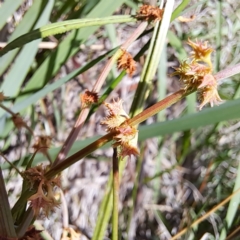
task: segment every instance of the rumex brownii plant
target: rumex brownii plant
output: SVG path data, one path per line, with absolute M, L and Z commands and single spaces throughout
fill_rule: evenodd
M 35 136 L 33 131 L 24 120 L 19 113 L 16 113 L 2 103 L 0 105 L 10 115 L 15 127 L 18 129 L 26 128 L 35 139 L 35 143 L 32 146 L 35 152 L 28 164 L 27 168 L 21 172 L 17 169 L 23 180 L 23 186 L 21 195 L 12 210 L 12 222 L 23 227 L 10 230 L 13 232 L 0 232 L 0 237 L 8 239 L 12 239 L 14 234 L 14 239 L 41 239 L 39 235 L 40 231 L 36 230 L 32 225 L 33 219 L 38 217 L 41 211 L 48 218 L 55 207 L 60 207 L 61 202 L 55 197 L 55 188 L 61 188 L 60 175 L 62 171 L 104 145 L 108 142 L 113 141 L 112 174 L 113 178 L 112 183 L 112 191 L 109 195 L 113 194 L 112 227 L 112 240 L 118 239 L 118 217 L 118 208 L 119 188 L 121 172 L 119 164 L 123 163 L 125 159 L 132 156 L 136 157 L 140 155 L 140 151 L 137 146 L 139 130 L 138 125 L 168 107 L 194 92 L 198 92 L 199 107 L 200 111 L 206 104 L 217 105 L 223 101 L 218 92 L 218 86 L 219 80 L 232 76 L 240 72 L 240 68 L 239 64 L 214 74 L 211 55 L 214 50 L 207 42 L 188 40 L 188 44 L 192 49 L 187 59 L 183 60 L 171 75 L 179 77 L 181 88 L 176 92 L 166 97 L 150 107 L 131 117 L 123 108 L 123 99 L 114 99 L 110 102 L 102 101 L 101 103 L 107 108 L 108 112 L 106 117 L 102 119 L 101 124 L 106 130 L 107 134 L 74 154 L 67 157 L 70 149 L 75 141 L 88 116 L 92 108 L 100 102 L 101 89 L 114 64 L 117 63 L 118 70 L 121 70 L 131 77 L 135 74 L 137 64 L 132 56 L 128 51 L 129 46 L 137 39 L 141 37 L 148 26 L 153 24 L 154 28 L 154 37 L 151 43 L 154 47 L 155 40 L 159 38 L 161 33 L 165 40 L 167 31 L 161 30 L 167 27 L 163 24 L 169 23 L 172 15 L 174 1 L 170 1 L 160 7 L 145 5 L 141 6 L 135 16 L 130 16 L 117 21 L 117 16 L 112 22 L 130 21 L 134 22 L 137 21 L 141 22 L 134 32 L 129 37 L 112 55 L 108 60 L 98 79 L 96 80 L 92 89 L 86 89 L 80 96 L 81 106 L 81 110 L 77 120 L 68 137 L 64 143 L 56 158 L 52 159 L 48 152 L 52 139 L 48 136 Z M 27 36 L 25 41 L 20 37 L 1 50 L 0 54 L 4 54 L 8 51 L 25 43 L 40 37 L 39 33 L 35 30 Z M 41 153 L 49 161 L 49 165 L 43 165 L 31 166 L 37 152 Z M 104 226 L 99 230 L 97 225 L 92 239 L 103 239 Z M 148 76 L 155 74 L 156 68 L 150 61 L 145 69 L 152 69 Z M 77 22 L 75 27 L 68 22 L 64 26 L 66 31 L 70 29 L 67 24 L 73 29 L 78 28 L 81 23 Z M 43 28 L 40 32 L 46 31 L 45 34 L 53 35 L 47 28 Z M 0 102 L 7 100 L 2 92 L 0 95 Z M 92 20 L 91 25 L 98 25 L 97 20 Z M 65 230 L 70 236 L 77 233 Z M 148 75 L 143 71 L 143 81 Z M 64 30 L 57 30 L 57 25 L 55 34 L 62 32 Z M 222 204 L 219 204 L 215 209 L 221 208 Z M 105 23 L 112 23 L 109 19 Z M 152 61 L 157 61 L 160 59 L 152 59 Z M 108 223 L 108 219 L 106 219 L 104 224 Z M 190 226 L 194 227 L 196 223 Z M 29 203 L 28 207 L 25 206 Z

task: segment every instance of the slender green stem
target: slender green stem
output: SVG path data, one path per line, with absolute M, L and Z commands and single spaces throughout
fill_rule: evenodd
M 119 193 L 119 165 L 118 161 L 119 161 L 117 154 L 117 150 L 115 147 L 113 150 L 113 156 L 112 160 L 113 168 L 113 186 L 112 184 L 113 192 L 113 206 L 112 225 L 112 240 L 118 240 L 118 211 Z
M 134 212 L 136 208 L 137 200 L 137 195 L 139 186 L 141 182 L 140 181 L 141 170 L 143 162 L 144 155 L 143 152 L 145 151 L 140 150 L 141 155 L 140 156 L 137 160 L 137 164 L 135 172 L 135 177 L 134 186 L 132 192 L 132 205 L 129 211 L 128 217 L 127 230 L 128 236 L 130 239 L 130 233 L 129 231 L 131 227 L 131 223 L 133 218 Z M 144 148 L 144 144 L 142 142 L 141 147 L 142 150 Z

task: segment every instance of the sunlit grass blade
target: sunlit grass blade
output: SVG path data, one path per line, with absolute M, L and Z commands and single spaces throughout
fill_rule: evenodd
M 26 85 L 23 92 L 30 92 L 37 89 L 41 88 L 57 73 L 60 68 L 68 59 L 79 51 L 79 46 L 87 40 L 90 35 L 94 33 L 98 29 L 97 25 L 93 27 L 84 28 L 77 30 L 73 30 L 58 46 L 45 60 L 38 69 L 37 69 L 32 77 Z M 86 18 L 100 18 L 107 15 L 111 15 L 124 1 L 117 1 L 105 0 L 104 2 L 100 1 L 86 16 Z
M 2 29 L 2 28 L 6 23 L 7 19 L 15 12 L 18 7 L 22 4 L 23 0 L 17 0 L 13 1 L 3 1 L 5 2 L 1 5 L 0 10 L 0 29 Z
M 17 236 L 14 227 L 14 223 L 11 212 L 10 207 L 8 200 L 8 196 L 6 191 L 5 184 L 2 173 L 2 169 L 0 168 L 0 211 L 0 238 L 3 239 L 17 239 Z
M 136 96 L 133 101 L 130 112 L 131 112 L 131 116 L 133 116 L 140 112 L 142 110 L 144 102 L 149 93 L 148 91 L 149 85 L 153 79 L 157 69 L 163 47 L 165 42 L 172 13 L 174 4 L 174 0 L 169 0 L 166 4 L 161 22 L 158 21 L 155 26 L 149 49 L 149 52 L 146 59 L 141 76 L 141 78 L 137 89 L 135 95 Z
M 6 73 L 5 79 L 1 87 L 1 90 L 9 97 L 14 97 L 17 95 L 21 88 L 21 86 L 34 60 L 36 54 L 38 50 L 38 45 L 40 41 L 40 40 L 33 42 L 26 46 L 24 46 L 22 50 L 15 60 L 12 67 L 7 74 Z M 52 0 L 47 2 L 48 3 L 43 11 L 40 16 L 36 24 L 36 28 L 48 22 L 53 6 L 54 1 Z
M 150 125 L 142 127 L 139 135 L 139 139 L 141 140 L 161 135 L 171 134 L 175 132 L 188 130 L 213 124 L 223 121 L 231 120 L 240 118 L 240 110 L 239 112 L 240 104 L 240 99 L 235 100 L 231 101 L 225 103 L 220 106 L 215 106 L 217 107 L 205 109 L 200 112 L 192 114 L 176 119 L 169 121 L 157 123 Z
M 8 40 L 8 42 L 10 42 L 18 37 L 23 34 L 30 31 L 34 26 L 38 19 L 41 12 L 42 12 L 48 1 L 47 1 L 38 0 L 33 2 L 35 3 L 31 6 L 23 17 L 23 18 L 20 22 L 16 27 L 14 31 L 11 35 Z M 19 50 L 20 49 L 14 49 L 13 51 L 9 52 L 5 55 L 0 58 L 0 75 L 2 75 L 4 71 L 8 68 L 11 63 L 12 65 L 13 60 L 17 54 Z M 45 24 L 47 23 L 42 23 Z
M 11 108 L 13 112 L 19 112 L 28 107 L 32 104 L 36 103 L 38 100 L 44 97 L 49 93 L 55 90 L 78 75 L 86 71 L 90 68 L 97 63 L 101 61 L 105 58 L 111 55 L 115 50 L 109 52 L 108 53 L 101 56 L 86 64 L 86 65 L 75 70 L 66 76 L 62 78 L 57 81 L 46 86 L 42 89 L 35 93 L 30 96 L 26 97 L 27 98 L 23 100 L 19 102 L 18 102 Z
M 183 0 L 174 11 L 171 18 L 171 21 L 178 17 L 189 3 L 191 1 L 189 0 Z
M 130 16 L 124 15 L 126 16 L 119 15 L 121 16 L 114 16 L 98 18 L 90 19 L 77 19 L 60 22 L 58 22 L 42 27 L 31 32 L 25 34 L 19 37 L 11 42 L 5 47 L 0 51 L 0 57 L 9 51 L 22 46 L 25 44 L 35 40 L 44 38 L 53 35 L 64 33 L 71 30 L 89 27 L 94 26 L 100 26 L 108 24 L 118 23 L 137 22 L 136 18 Z

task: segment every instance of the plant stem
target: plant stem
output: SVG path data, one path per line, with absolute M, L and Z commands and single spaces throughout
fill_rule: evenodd
M 94 151 L 99 148 L 106 144 L 107 142 L 111 141 L 115 133 L 114 132 L 105 135 L 87 146 L 74 154 L 67 158 L 66 159 L 50 169 L 45 175 L 46 178 L 51 178 L 58 174 L 62 171 L 67 168 L 81 159 Z
M 149 118 L 149 117 L 154 115 L 158 113 L 160 111 L 170 106 L 178 101 L 184 97 L 188 95 L 194 91 L 190 91 L 180 90 L 174 93 L 162 100 L 158 102 L 152 106 L 138 114 L 134 117 L 128 120 L 128 124 L 132 125 L 133 126 L 137 125 L 142 122 Z
M 218 81 L 221 80 L 225 79 L 232 76 L 240 73 L 240 63 L 238 64 L 237 64 L 233 66 L 231 66 L 215 74 L 214 76 Z
M 159 101 L 155 104 L 134 117 L 128 120 L 128 124 L 133 126 L 137 125 L 162 110 L 168 107 L 190 94 L 197 90 L 195 89 L 190 91 L 180 90 L 170 95 L 164 99 Z M 55 166 L 48 172 L 46 174 L 47 177 L 50 178 L 60 173 L 60 172 L 79 160 L 86 156 L 100 147 L 104 145 L 108 142 L 112 140 L 114 133 L 109 133 L 79 151 L 66 159 L 62 162 Z M 214 76 L 218 81 L 223 79 L 234 75 L 240 73 L 240 64 L 228 68 L 214 75 Z
M 146 28 L 148 24 L 147 22 L 142 22 L 138 27 L 128 39 L 121 45 L 121 49 L 118 50 L 109 60 L 106 65 L 95 84 L 92 89 L 92 92 L 94 92 L 98 93 L 100 90 L 106 78 L 112 67 L 116 61 L 120 56 L 122 54 L 122 50 L 126 50 L 142 33 Z M 64 144 L 62 148 L 58 154 L 57 157 L 52 166 L 54 167 L 64 161 L 64 160 L 77 137 L 85 121 L 86 120 L 90 110 L 89 106 L 88 108 L 81 109 L 81 112 L 74 126 Z
M 112 226 L 112 240 L 118 240 L 118 211 L 119 193 L 119 167 L 118 162 L 119 160 L 117 154 L 117 148 L 113 148 L 113 156 L 112 160 L 113 168 L 113 186 L 112 184 L 113 192 L 113 207 Z
M 1 109 L 2 108 L 7 112 L 13 116 L 17 115 L 8 108 L 1 103 L 0 104 Z

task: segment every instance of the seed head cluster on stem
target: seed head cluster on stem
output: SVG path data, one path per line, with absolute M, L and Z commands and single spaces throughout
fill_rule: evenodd
M 222 100 L 218 94 L 217 85 L 217 81 L 212 72 L 213 71 L 212 67 L 211 56 L 213 49 L 209 46 L 207 42 L 203 42 L 199 41 L 194 42 L 188 39 L 188 44 L 192 47 L 193 51 L 190 52 L 190 58 L 180 63 L 179 67 L 174 68 L 176 71 L 171 76 L 177 75 L 181 78 L 179 79 L 183 86 L 183 89 L 187 91 L 196 89 L 198 93 L 198 98 L 200 102 L 199 110 L 201 110 L 206 104 L 210 103 L 211 107 L 215 104 L 219 104 Z
M 163 10 L 156 6 L 146 5 L 142 5 L 139 10 L 136 17 L 139 19 L 149 21 L 160 21 L 162 19 L 163 15 Z
M 124 69 L 122 70 L 126 70 L 126 71 L 130 77 L 132 76 L 136 69 L 136 63 L 133 59 L 133 58 L 130 53 L 129 54 L 126 50 L 122 50 L 122 54 L 119 58 L 117 63 L 118 67 L 119 70 Z
M 123 101 L 120 99 L 118 100 L 113 100 L 113 103 L 104 103 L 108 110 L 108 114 L 106 118 L 102 120 L 101 124 L 107 126 L 106 131 L 110 133 L 113 132 L 115 133 L 113 137 L 114 142 L 113 146 L 114 148 L 118 147 L 118 155 L 121 157 L 130 156 L 132 155 L 137 156 L 139 153 L 137 147 L 138 131 L 136 127 L 128 124 L 127 120 L 130 119 L 126 112 L 124 110 L 122 105 Z
M 42 208 L 44 216 L 48 216 L 51 210 L 52 211 L 53 211 L 55 207 L 59 206 L 60 202 L 55 198 L 54 190 L 55 186 L 60 187 L 60 178 L 59 176 L 49 179 L 45 178 L 45 174 L 48 169 L 42 165 L 38 165 L 38 166 L 30 168 L 23 172 L 22 175 L 27 182 L 28 182 L 29 186 L 30 189 L 35 188 L 37 189 L 37 192 L 28 199 L 30 201 L 30 205 L 32 208 L 36 217 L 39 213 L 41 208 Z

